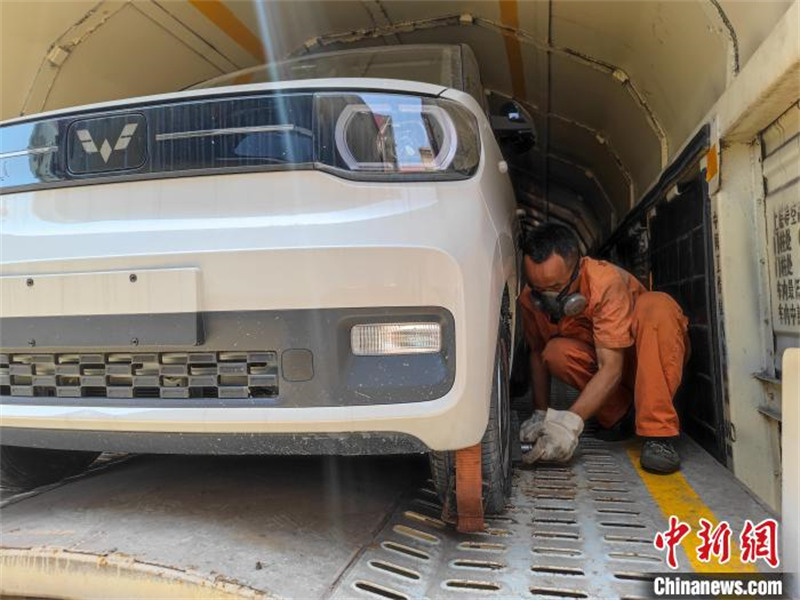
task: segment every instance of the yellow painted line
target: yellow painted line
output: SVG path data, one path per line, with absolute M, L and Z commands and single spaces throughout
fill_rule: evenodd
M 511 79 L 513 96 L 521 100 L 527 99 L 524 67 L 519 39 L 512 33 L 504 32 L 504 41 Z M 516 30 L 519 29 L 519 21 L 518 4 L 517 0 L 499 0 L 501 23 Z
M 266 62 L 267 58 L 263 43 L 221 0 L 188 0 L 190 4 L 216 25 L 221 30 L 260 62 Z
M 701 541 L 697 534 L 700 529 L 699 519 L 705 518 L 715 526 L 720 522 L 710 508 L 705 504 L 682 474 L 678 472 L 668 475 L 658 475 L 646 472 L 640 467 L 640 447 L 631 445 L 627 449 L 627 453 L 637 472 L 667 521 L 672 515 L 691 526 L 692 530 L 683 540 L 681 544 L 694 571 L 701 573 L 745 573 L 758 572 L 754 563 L 742 563 L 740 559 L 740 550 L 737 542 L 740 531 L 733 530 L 731 536 L 731 558 L 726 564 L 719 564 L 714 555 L 707 564 L 698 559 L 696 550 Z

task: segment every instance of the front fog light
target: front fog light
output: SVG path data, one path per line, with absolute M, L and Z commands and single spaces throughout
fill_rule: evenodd
M 424 323 L 380 323 L 355 325 L 351 330 L 351 347 L 354 355 L 365 356 L 394 355 L 436 353 L 441 350 L 441 326 L 437 323 L 426 322 Z

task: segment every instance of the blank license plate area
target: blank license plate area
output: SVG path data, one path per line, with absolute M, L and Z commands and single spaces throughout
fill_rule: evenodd
M 203 342 L 199 316 L 199 268 L 174 268 L 170 269 L 142 269 L 136 270 L 0 277 L 0 294 L 3 299 L 0 315 L 3 347 L 33 347 L 163 345 L 193 345 Z

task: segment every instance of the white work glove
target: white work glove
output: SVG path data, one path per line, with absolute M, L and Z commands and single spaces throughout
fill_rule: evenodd
M 566 462 L 571 458 L 578 445 L 579 437 L 584 428 L 583 419 L 577 414 L 567 411 L 548 409 L 546 416 L 532 449 L 522 455 L 523 462 L 529 464 L 539 461 Z
M 547 411 L 536 409 L 531 417 L 522 423 L 520 427 L 520 441 L 524 443 L 533 443 L 539 435 L 541 429 L 547 413 Z

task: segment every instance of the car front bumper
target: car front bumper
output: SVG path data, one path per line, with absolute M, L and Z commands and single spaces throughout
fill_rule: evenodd
M 403 185 L 350 182 L 321 173 L 289 172 L 217 176 L 115 184 L 5 195 L 1 199 L 7 212 L 2 239 L 4 275 L 13 277 L 106 272 L 144 273 L 154 269 L 197 269 L 196 307 L 206 326 L 204 343 L 217 350 L 257 350 L 281 352 L 291 349 L 312 349 L 315 376 L 311 383 L 280 380 L 278 396 L 216 405 L 217 400 L 86 398 L 0 398 L 0 427 L 9 432 L 27 430 L 31 434 L 8 436 L 20 445 L 37 445 L 46 436 L 35 431 L 189 435 L 344 434 L 381 433 L 411 437 L 433 450 L 455 449 L 478 443 L 486 427 L 503 275 L 498 236 L 486 205 L 481 174 L 468 181 Z M 342 345 L 342 323 L 353 323 L 352 316 L 396 320 L 398 316 L 434 318 L 452 333 L 451 348 L 432 362 L 413 364 L 419 357 L 393 357 L 394 364 L 356 360 Z M 148 347 L 144 342 L 135 347 L 35 347 L 35 352 L 94 351 L 110 352 L 185 351 L 186 347 Z M 11 318 L 67 318 L 71 315 L 29 304 Z M 258 332 L 282 331 L 285 339 L 257 340 Z M 104 302 L 92 316 L 113 315 L 113 303 Z M 31 348 L 5 346 L 2 353 L 31 352 Z M 160 451 L 154 435 L 151 452 Z

